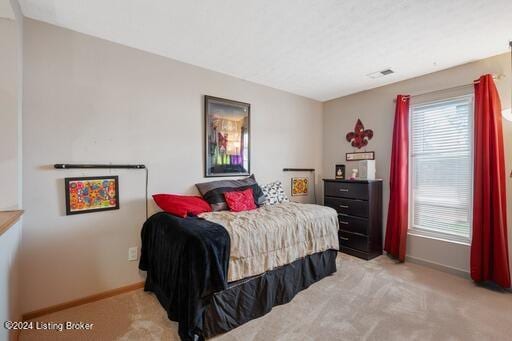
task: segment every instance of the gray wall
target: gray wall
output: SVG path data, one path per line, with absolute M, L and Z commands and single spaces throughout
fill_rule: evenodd
M 21 49 L 22 31 L 21 22 L 11 19 L 0 18 L 0 180 L 0 210 L 7 210 L 19 208 L 21 204 L 20 186 L 21 182 L 21 145 L 20 141 L 21 101 L 21 80 L 22 74 Z M 0 297 L 0 321 L 20 319 L 19 288 L 20 278 L 19 267 L 20 242 L 22 230 L 22 222 L 17 222 L 0 236 Z M 9 340 L 9 331 L 4 328 L 0 327 L 0 340 Z M 19 17 L 19 8 L 15 8 L 15 14 Z M 14 340 L 14 333 L 10 332 L 10 337 Z
M 17 208 L 18 204 L 18 107 L 17 105 L 18 73 L 17 26 L 15 21 L 10 19 L 0 18 L 0 129 L 0 176 L 2 189 L 0 191 L 0 210 Z
M 397 94 L 417 94 L 471 83 L 481 75 L 488 73 L 497 74 L 505 74 L 506 78 L 496 81 L 501 98 L 503 108 L 510 108 L 511 81 L 510 68 L 510 58 L 508 53 L 397 83 L 329 101 L 324 104 L 323 159 L 324 176 L 333 178 L 335 163 L 346 163 L 349 170 L 358 164 L 345 162 L 345 153 L 355 151 L 345 140 L 345 134 L 354 128 L 357 118 L 361 119 L 366 128 L 373 129 L 374 135 L 366 149 L 376 152 L 377 177 L 384 179 L 384 222 L 386 221 L 389 195 L 389 176 L 393 125 L 395 105 L 393 101 Z M 409 235 L 407 255 L 419 261 L 424 261 L 464 272 L 469 270 L 469 246 Z M 506 171 L 508 175 L 512 168 L 512 122 L 504 120 L 503 124 L 506 158 Z M 509 230 L 512 226 L 512 180 L 508 178 L 507 182 Z M 509 233 L 510 239 L 512 243 L 512 233 Z
M 149 193 L 195 193 L 194 184 L 203 180 L 203 94 L 212 95 L 251 103 L 251 170 L 262 184 L 277 179 L 286 180 L 283 167 L 321 167 L 322 103 L 266 87 L 32 20 L 26 20 L 24 27 L 25 80 L 23 137 L 24 151 L 24 205 L 26 212 L 24 219 L 22 270 L 24 277 L 22 286 L 23 308 L 25 312 L 141 281 L 136 262 L 127 262 L 128 247 L 140 245 L 140 227 L 144 221 L 144 175 L 142 171 L 59 171 L 52 169 L 51 164 L 61 162 L 134 162 L 147 164 L 150 171 Z M 120 176 L 121 210 L 82 215 L 64 216 L 64 176 L 115 174 Z

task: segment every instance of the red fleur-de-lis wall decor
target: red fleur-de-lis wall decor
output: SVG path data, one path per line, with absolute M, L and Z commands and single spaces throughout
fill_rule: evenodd
M 358 119 L 355 126 L 354 131 L 352 132 L 347 133 L 346 138 L 348 142 L 351 142 L 351 145 L 359 149 L 367 145 L 369 140 L 373 137 L 373 131 L 369 129 L 364 130 L 364 126 L 360 119 Z

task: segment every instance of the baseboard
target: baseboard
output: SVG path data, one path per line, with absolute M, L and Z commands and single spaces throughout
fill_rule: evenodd
M 33 319 L 38 317 L 56 312 L 74 307 L 93 302 L 128 292 L 139 289 L 144 287 L 144 282 L 140 282 L 110 290 L 104 292 L 89 296 L 67 302 L 33 311 L 22 315 L 22 320 L 25 321 Z
M 406 256 L 406 261 L 420 265 L 436 269 L 445 272 L 453 274 L 466 279 L 471 279 L 469 272 L 465 271 L 466 270 L 456 268 L 433 262 L 423 259 L 410 256 Z

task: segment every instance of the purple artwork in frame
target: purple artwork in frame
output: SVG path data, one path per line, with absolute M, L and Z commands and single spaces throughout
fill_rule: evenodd
M 216 97 L 205 96 L 205 138 L 206 142 L 205 149 L 205 177 L 242 176 L 250 175 L 250 104 Z

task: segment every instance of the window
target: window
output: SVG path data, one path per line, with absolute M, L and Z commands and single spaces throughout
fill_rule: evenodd
M 410 177 L 411 232 L 458 242 L 469 242 L 472 218 L 472 194 L 473 172 L 472 152 L 473 148 L 473 96 L 464 96 L 435 102 L 413 105 L 411 110 Z

